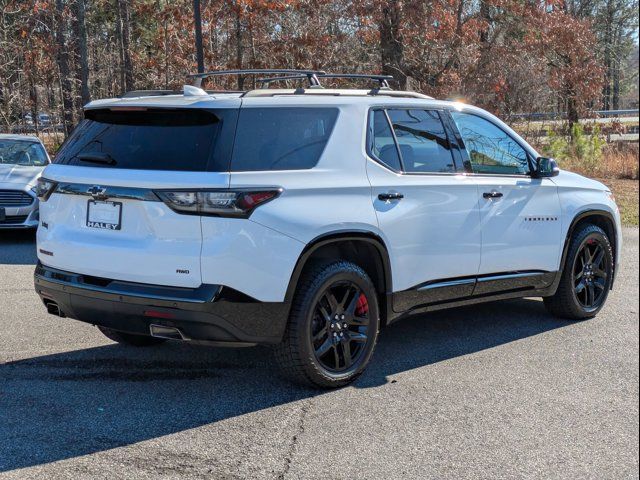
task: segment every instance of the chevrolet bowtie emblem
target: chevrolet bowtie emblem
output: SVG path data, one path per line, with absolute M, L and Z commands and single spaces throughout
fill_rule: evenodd
M 86 191 L 95 199 L 102 199 L 107 198 L 106 191 L 106 187 L 103 187 L 95 185 L 90 188 Z

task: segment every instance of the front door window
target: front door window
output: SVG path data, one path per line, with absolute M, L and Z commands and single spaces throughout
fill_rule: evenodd
M 474 173 L 489 174 L 525 175 L 530 173 L 530 169 L 527 152 L 520 145 L 503 130 L 487 120 L 476 115 L 462 112 L 452 111 L 451 115 L 461 135 Z

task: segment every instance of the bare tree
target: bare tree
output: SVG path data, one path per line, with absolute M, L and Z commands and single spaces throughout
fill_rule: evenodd
M 380 50 L 382 69 L 383 74 L 392 75 L 399 83 L 401 89 L 405 89 L 407 82 L 407 76 L 405 72 L 404 57 L 404 41 L 401 30 L 402 19 L 401 18 L 402 0 L 387 0 L 382 6 L 382 10 L 379 22 L 380 42 Z
M 130 7 L 129 0 L 116 0 L 117 22 L 117 30 L 119 38 L 120 60 L 120 86 L 123 93 L 134 89 L 133 67 L 130 48 L 131 40 Z
M 56 32 L 55 34 L 58 52 L 57 53 L 57 60 L 60 78 L 61 93 L 62 101 L 62 115 L 65 134 L 68 135 L 73 128 L 74 123 L 73 106 L 72 87 L 69 63 L 69 54 L 67 42 L 68 28 L 65 12 L 65 4 L 64 0 L 56 0 Z
M 204 73 L 204 56 L 203 51 L 202 28 L 201 11 L 200 0 L 193 0 L 194 17 L 195 29 L 195 41 L 196 53 L 198 68 L 198 73 Z
M 77 41 L 78 59 L 79 64 L 77 69 L 80 85 L 80 96 L 82 105 L 89 103 L 91 99 L 89 81 L 88 47 L 87 42 L 86 16 L 85 11 L 86 7 L 85 0 L 76 0 Z

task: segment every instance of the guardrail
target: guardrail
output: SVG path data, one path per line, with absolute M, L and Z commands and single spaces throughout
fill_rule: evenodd
M 513 114 L 509 115 L 510 118 L 515 119 L 542 120 L 563 120 L 567 118 L 566 112 L 543 112 L 539 113 L 527 113 Z M 601 110 L 592 112 L 595 118 L 625 117 L 639 116 L 639 109 L 626 109 L 624 110 Z
M 36 133 L 36 129 L 34 125 L 15 125 L 8 129 L 5 127 L 0 127 L 0 133 L 27 134 Z M 38 126 L 37 133 L 64 133 L 64 125 L 58 125 Z

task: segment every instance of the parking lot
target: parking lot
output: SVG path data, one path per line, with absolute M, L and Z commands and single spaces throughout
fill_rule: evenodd
M 34 233 L 0 231 L 0 478 L 134 478 L 183 477 L 224 479 L 241 478 L 638 478 L 638 229 L 626 229 L 622 268 L 615 289 L 603 312 L 594 320 L 575 324 L 550 318 L 539 299 L 509 301 L 442 312 L 403 321 L 383 332 L 370 369 L 351 387 L 329 392 L 298 388 L 279 377 L 268 348 L 218 349 L 176 344 L 140 349 L 113 344 L 91 326 L 47 315 L 31 287 L 35 256 Z

